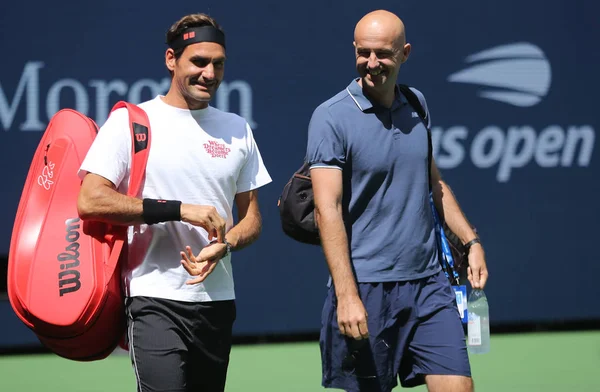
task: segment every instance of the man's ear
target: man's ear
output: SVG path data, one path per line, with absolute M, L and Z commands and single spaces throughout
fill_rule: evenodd
M 411 50 L 411 45 L 408 43 L 404 45 L 402 56 L 402 63 L 406 62 L 410 54 Z
M 168 48 L 165 53 L 165 64 L 167 68 L 170 72 L 173 72 L 175 68 L 176 62 L 177 60 L 175 56 L 174 51 L 172 48 Z

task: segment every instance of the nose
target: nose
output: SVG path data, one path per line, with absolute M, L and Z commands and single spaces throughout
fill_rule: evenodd
M 211 63 L 210 63 L 203 69 L 202 74 L 202 76 L 204 80 L 213 80 L 215 77 L 215 72 L 214 65 Z
M 379 62 L 377 57 L 375 53 L 373 52 L 372 51 L 368 59 L 367 67 L 370 69 L 375 69 L 379 67 Z

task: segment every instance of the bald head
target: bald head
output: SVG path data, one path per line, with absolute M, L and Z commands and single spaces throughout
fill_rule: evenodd
M 381 10 L 376 10 L 365 15 L 357 24 L 355 28 L 354 35 L 355 41 L 359 41 L 366 40 L 370 41 L 375 39 L 385 41 L 388 43 L 393 43 L 395 47 L 400 49 L 406 44 L 405 29 L 403 22 L 399 17 L 389 11 Z
M 361 79 L 359 83 L 363 88 L 370 91 L 371 96 L 380 95 L 386 96 L 386 106 L 394 95 L 394 88 L 401 64 L 407 60 L 412 46 L 406 43 L 404 23 L 394 14 L 384 10 L 377 10 L 366 15 L 357 23 L 354 33 L 354 43 L 356 58 L 356 67 Z

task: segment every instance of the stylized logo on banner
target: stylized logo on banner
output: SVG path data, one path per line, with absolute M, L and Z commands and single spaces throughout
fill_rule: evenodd
M 474 130 L 465 125 L 454 125 L 448 128 L 433 126 L 432 137 L 436 162 L 441 169 L 453 169 L 467 162 L 479 169 L 494 169 L 496 180 L 500 182 L 508 182 L 516 169 L 535 164 L 540 168 L 577 167 L 585 168 L 590 164 L 595 143 L 595 131 L 592 124 L 577 124 L 577 117 L 573 117 L 570 124 L 559 124 L 552 118 L 556 107 L 542 99 L 548 95 L 551 84 L 551 66 L 542 49 L 532 43 L 513 43 L 493 47 L 470 55 L 465 59 L 470 65 L 466 68 L 450 75 L 447 80 L 452 83 L 467 83 L 479 86 L 478 95 L 482 98 L 515 106 L 514 111 L 538 105 L 546 114 L 527 124 L 511 124 L 510 116 L 495 116 L 489 110 L 485 116 L 487 123 L 481 124 Z M 473 120 L 482 119 L 482 115 L 474 115 Z
M 449 76 L 447 80 L 451 82 L 470 83 L 485 87 L 479 91 L 478 96 L 502 102 L 516 106 L 527 107 L 537 104 L 548 93 L 551 83 L 551 67 L 543 51 L 538 47 L 530 43 L 515 43 L 513 44 L 497 46 L 471 55 L 466 58 L 466 62 L 472 65 Z

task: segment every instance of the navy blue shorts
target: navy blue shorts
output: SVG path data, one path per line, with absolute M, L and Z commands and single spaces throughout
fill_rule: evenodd
M 440 273 L 416 281 L 373 283 L 359 283 L 359 292 L 368 314 L 369 340 L 355 340 L 341 335 L 338 327 L 336 306 L 337 302 L 333 286 L 329 290 L 322 313 L 322 325 L 320 343 L 322 362 L 322 385 L 327 388 L 336 388 L 351 391 L 388 392 L 398 385 L 398 377 L 403 388 L 424 384 L 424 375 L 458 375 L 470 377 L 471 373 L 464 332 L 456 304 L 455 294 L 444 274 Z

